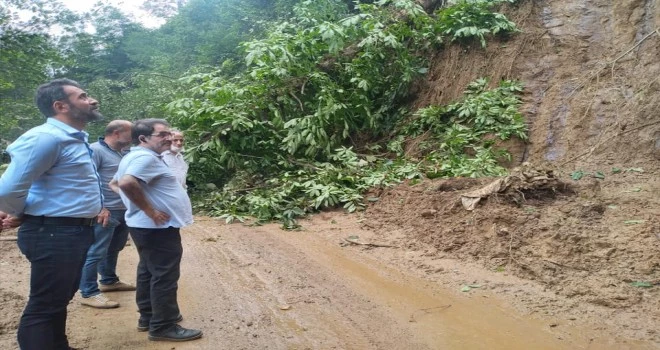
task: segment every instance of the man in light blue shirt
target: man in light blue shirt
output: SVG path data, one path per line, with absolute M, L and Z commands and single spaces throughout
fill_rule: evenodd
M 202 334 L 201 330 L 187 329 L 176 324 L 182 319 L 178 305 L 177 294 L 180 265 L 183 251 L 179 229 L 193 223 L 191 203 L 186 191 L 163 160 L 161 153 L 170 148 L 172 134 L 166 121 L 161 119 L 147 119 L 136 121 L 133 126 L 132 133 L 133 142 L 136 146 L 121 160 L 116 174 L 110 186 L 119 192 L 127 209 L 126 221 L 140 258 L 137 269 L 136 300 L 140 314 L 138 325 L 138 331 L 149 331 L 148 339 L 156 341 L 186 341 L 200 338 Z
M 93 240 L 93 227 L 96 222 L 107 223 L 107 216 L 98 216 L 103 206 L 100 181 L 91 157 L 91 151 L 87 142 L 88 134 L 83 131 L 88 122 L 101 119 L 97 101 L 89 96 L 76 82 L 68 79 L 58 79 L 42 85 L 37 89 L 36 100 L 37 107 L 48 118 L 45 124 L 29 130 L 7 148 L 12 160 L 9 166 L 0 179 L 0 217 L 8 215 L 12 221 L 3 220 L 3 227 L 9 222 L 20 222 L 18 237 L 18 247 L 31 263 L 30 292 L 29 299 L 18 326 L 18 343 L 22 350 L 70 349 L 65 331 L 68 303 L 76 293 L 86 253 Z

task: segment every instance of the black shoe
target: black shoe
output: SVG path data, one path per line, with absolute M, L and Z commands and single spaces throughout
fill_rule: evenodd
M 202 337 L 202 330 L 197 330 L 184 328 L 177 324 L 176 323 L 173 327 L 169 327 L 167 330 L 154 332 L 149 332 L 148 339 L 152 341 L 167 341 L 180 342 L 194 340 Z
M 137 330 L 140 332 L 145 332 L 149 330 L 149 321 L 143 321 L 141 318 L 138 322 Z M 177 323 L 181 322 L 183 319 L 183 317 L 180 313 L 178 317 L 175 321 Z

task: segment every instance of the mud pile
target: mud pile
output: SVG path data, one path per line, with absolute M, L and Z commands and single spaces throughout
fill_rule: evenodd
M 416 108 L 448 103 L 459 98 L 466 85 L 478 77 L 489 77 L 494 85 L 499 79 L 519 79 L 525 84 L 524 112 L 529 128 L 530 142 L 507 145 L 514 156 L 512 168 L 528 161 L 544 174 L 552 174 L 548 187 L 509 186 L 480 200 L 473 210 L 466 210 L 461 200 L 490 185 L 499 189 L 502 184 L 492 184 L 496 179 L 440 179 L 385 190 L 367 210 L 365 225 L 379 233 L 386 242 L 389 232 L 404 232 L 405 239 L 392 239 L 396 245 L 423 250 L 433 247 L 435 256 L 477 262 L 497 273 L 506 272 L 543 284 L 546 289 L 570 300 L 556 309 L 589 304 L 635 314 L 654 323 L 660 319 L 660 166 L 660 3 L 652 0 L 573 0 L 569 1 L 522 1 L 504 11 L 523 31 L 506 39 L 491 40 L 485 50 L 477 45 L 447 48 L 433 57 L 428 79 L 417 86 Z M 660 340 L 658 333 L 647 335 Z

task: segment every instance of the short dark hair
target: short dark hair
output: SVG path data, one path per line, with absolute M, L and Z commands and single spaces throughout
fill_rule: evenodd
M 55 115 L 55 111 L 52 104 L 57 101 L 68 100 L 68 97 L 64 90 L 64 86 L 71 86 L 81 88 L 80 84 L 70 79 L 63 78 L 61 79 L 56 79 L 41 85 L 37 89 L 35 99 L 35 103 L 42 114 L 47 117 L 51 117 Z
M 135 121 L 132 128 L 132 140 L 135 146 L 140 144 L 139 136 L 150 136 L 154 131 L 154 125 L 159 124 L 169 127 L 170 125 L 165 119 L 159 119 L 151 118 L 149 119 L 144 119 Z

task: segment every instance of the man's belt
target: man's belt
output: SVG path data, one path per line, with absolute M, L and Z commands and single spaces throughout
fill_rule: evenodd
M 36 216 L 25 214 L 22 218 L 24 222 L 46 225 L 69 226 L 94 226 L 97 221 L 97 217 L 91 218 L 60 217 Z

